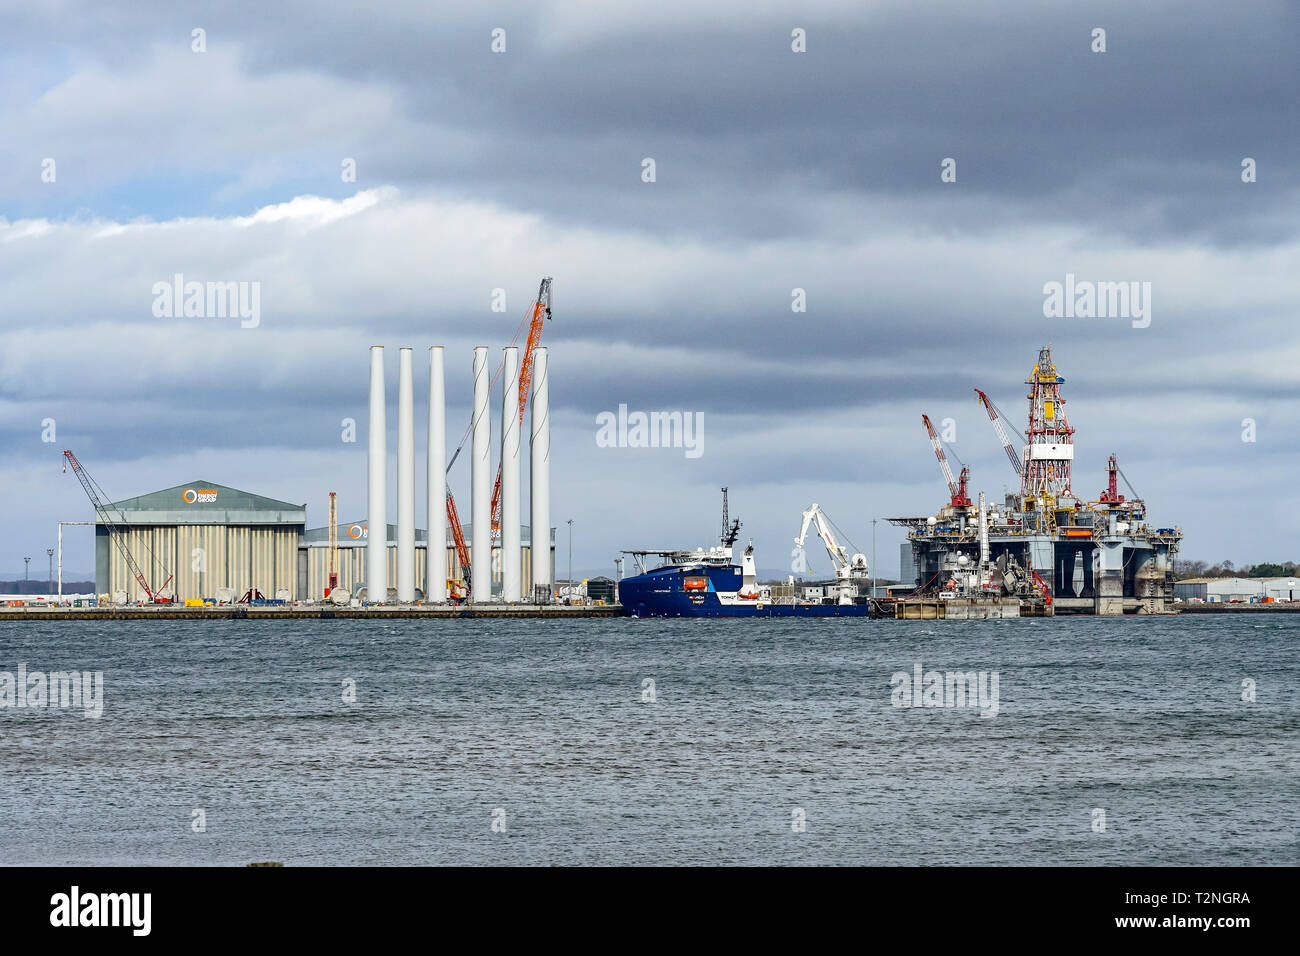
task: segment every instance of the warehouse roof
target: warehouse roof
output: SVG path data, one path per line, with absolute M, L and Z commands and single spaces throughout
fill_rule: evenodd
M 306 504 L 298 505 L 250 493 L 214 482 L 198 480 L 140 496 L 115 502 L 109 507 L 121 510 L 127 524 L 224 524 L 237 525 L 260 524 L 306 524 Z

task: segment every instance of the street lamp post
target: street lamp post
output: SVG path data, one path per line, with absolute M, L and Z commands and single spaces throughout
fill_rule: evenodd
M 569 528 L 568 571 L 568 577 L 569 593 L 570 599 L 573 595 L 572 554 L 572 532 L 574 519 L 570 518 L 567 522 Z
M 49 570 L 47 592 L 52 594 L 54 587 L 54 574 L 53 569 L 55 548 L 47 548 L 47 555 L 49 559 Z

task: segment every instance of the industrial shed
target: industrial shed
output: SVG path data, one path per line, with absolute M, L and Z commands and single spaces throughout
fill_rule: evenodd
M 1296 577 L 1284 577 L 1282 578 L 1260 579 L 1263 585 L 1266 596 L 1276 601 L 1294 601 L 1300 598 L 1300 580 Z
M 152 588 L 161 591 L 170 574 L 171 580 L 167 587 L 178 601 L 216 597 L 219 588 L 229 588 L 237 597 L 254 587 L 270 599 L 283 588 L 296 600 L 298 547 L 306 522 L 306 507 L 249 493 L 209 481 L 196 481 L 110 504 L 107 511 L 115 517 L 120 510 L 123 521 L 115 522 Z M 130 601 L 147 599 L 120 553 L 112 545 L 106 524 L 101 520 L 96 523 L 96 591 L 101 594 L 125 591 Z
M 1177 600 L 1231 603 L 1235 602 L 1250 603 L 1266 598 L 1276 601 L 1290 601 L 1300 597 L 1300 582 L 1295 578 L 1246 578 L 1225 577 L 1221 578 L 1196 578 L 1184 579 L 1175 583 L 1175 592 Z

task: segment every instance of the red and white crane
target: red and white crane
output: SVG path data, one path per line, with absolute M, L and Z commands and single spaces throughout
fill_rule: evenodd
M 1023 477 L 1023 465 L 1022 456 L 1017 453 L 1014 448 L 1003 423 L 1004 417 L 984 391 L 974 389 L 978 400 L 985 408 L 1001 442 L 1011 465 L 1018 477 Z
M 965 508 L 971 506 L 971 500 L 967 492 L 967 486 L 969 478 L 969 469 L 959 461 L 961 468 L 960 479 L 955 479 L 946 458 L 943 444 L 927 415 L 923 414 L 922 418 L 928 433 L 933 449 L 938 460 L 950 491 L 952 508 Z

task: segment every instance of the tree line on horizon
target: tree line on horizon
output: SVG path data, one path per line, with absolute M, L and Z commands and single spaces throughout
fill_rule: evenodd
M 1300 566 L 1295 562 L 1247 564 L 1238 569 L 1230 559 L 1212 565 L 1205 561 L 1187 560 L 1175 560 L 1173 567 L 1175 579 L 1228 577 L 1245 578 L 1266 578 L 1292 576 L 1300 574 Z

